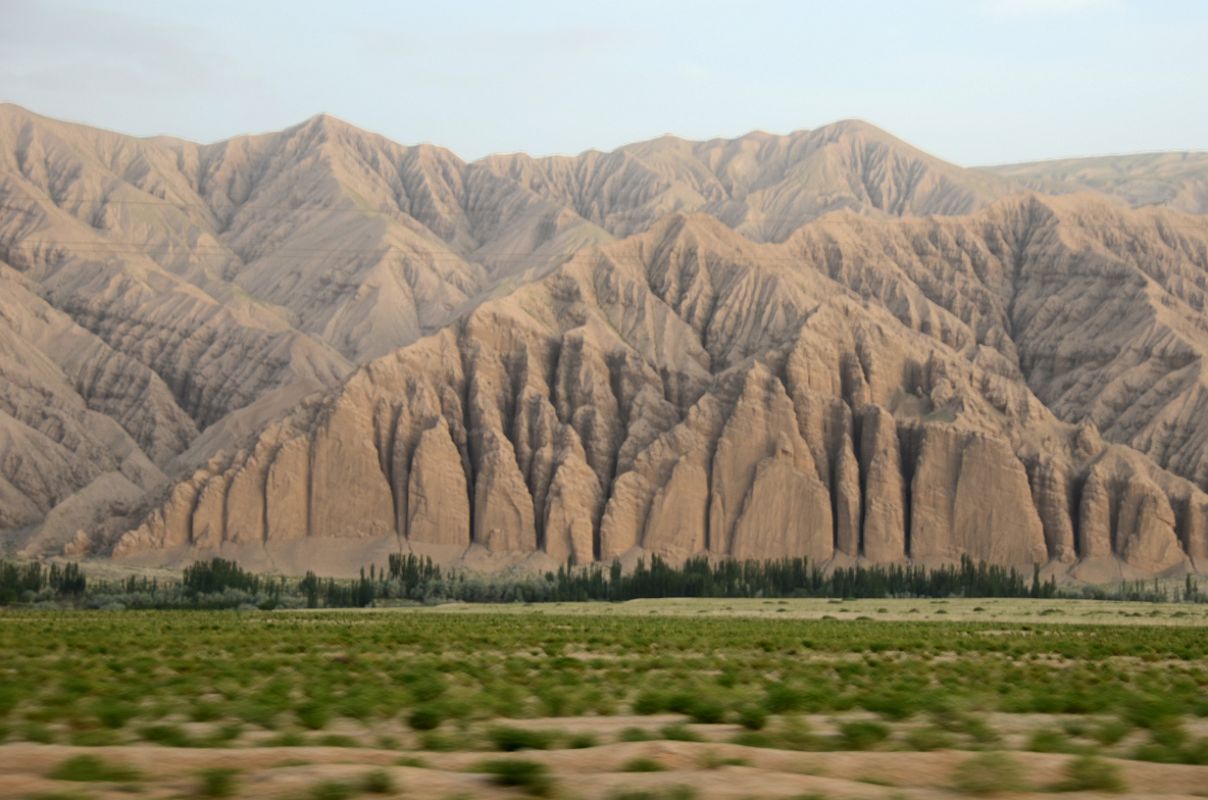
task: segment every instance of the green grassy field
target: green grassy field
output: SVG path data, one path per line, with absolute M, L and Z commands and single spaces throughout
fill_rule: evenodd
M 1189 765 L 1208 765 L 1208 637 L 1203 607 L 1010 601 L 688 601 L 525 607 L 458 606 L 359 612 L 5 612 L 0 620 L 0 743 L 38 743 L 106 753 L 151 745 L 182 749 L 339 748 L 432 757 L 447 753 L 584 750 L 628 742 L 693 742 L 802 753 L 965 751 L 1006 750 Z M 639 754 L 624 772 L 659 772 Z

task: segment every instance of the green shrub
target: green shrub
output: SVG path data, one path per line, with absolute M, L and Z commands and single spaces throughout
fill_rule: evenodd
M 172 747 L 188 747 L 193 746 L 193 742 L 185 731 L 177 725 L 165 724 L 144 726 L 139 732 L 143 739 L 154 743 Z
M 430 704 L 415 707 L 408 716 L 408 724 L 416 731 L 428 731 L 433 730 L 439 726 L 443 720 L 444 716 L 442 709 L 435 705 Z
M 594 747 L 598 745 L 598 737 L 590 733 L 575 733 L 567 737 L 566 744 L 567 748 L 572 749 L 585 749 Z
M 873 694 L 863 699 L 860 703 L 864 709 L 881 715 L 892 720 L 903 720 L 912 716 L 919 710 L 920 704 L 917 693 L 897 692 L 885 692 L 887 693 Z
M 217 705 L 210 702 L 200 701 L 193 706 L 190 712 L 190 716 L 193 721 L 200 722 L 210 722 L 216 720 L 221 716 L 221 712 Z
M 412 756 L 404 756 L 395 760 L 394 765 L 399 766 L 417 768 L 427 768 L 428 764 L 423 758 Z
M 663 771 L 667 768 L 655 760 L 647 757 L 637 757 L 626 762 L 622 767 L 622 771 L 627 772 L 654 772 Z
M 337 781 L 325 781 L 311 787 L 308 793 L 309 800 L 347 800 L 357 793 L 350 784 Z
M 548 732 L 501 726 L 497 726 L 488 731 L 488 737 L 496 749 L 506 752 L 512 752 L 526 749 L 539 750 L 549 749 L 552 744 L 554 737 Z
M 71 745 L 85 747 L 95 747 L 115 745 L 121 743 L 121 737 L 116 731 L 105 728 L 73 731 L 69 735 L 68 740 Z
M 328 707 L 320 703 L 310 702 L 298 707 L 295 712 L 302 725 L 311 730 L 319 730 L 324 728 L 330 720 L 331 713 Z
M 741 708 L 738 713 L 738 722 L 745 728 L 749 730 L 760 730 L 765 727 L 767 720 L 767 713 L 763 708 L 753 705 L 748 705 Z
M 905 735 L 905 742 L 911 750 L 922 752 L 953 748 L 955 742 L 952 736 L 943 730 L 933 727 L 924 727 L 911 730 Z
M 48 775 L 51 779 L 79 782 L 127 782 L 140 780 L 142 776 L 138 769 L 122 764 L 113 764 L 91 755 L 81 755 L 68 758 L 56 766 Z
M 696 733 L 683 724 L 673 724 L 665 726 L 661 729 L 661 736 L 665 739 L 675 741 L 681 741 L 698 742 L 703 740 L 701 736 Z
M 138 709 L 133 704 L 109 699 L 101 699 L 95 704 L 93 712 L 104 727 L 115 730 L 123 728 L 133 718 L 138 715 Z
M 341 734 L 328 734 L 318 738 L 318 744 L 322 746 L 331 747 L 336 747 L 351 748 L 359 746 L 359 742 L 354 738 L 350 736 Z
M 627 742 L 649 741 L 655 738 L 648 730 L 636 727 L 628 727 L 619 734 L 620 741 Z
M 775 732 L 778 747 L 790 750 L 805 751 L 826 749 L 827 745 L 821 738 L 814 734 L 807 721 L 803 717 L 792 716 L 785 719 Z
M 1116 744 L 1123 740 L 1133 729 L 1132 724 L 1120 719 L 1106 721 L 1092 730 L 1090 734 L 1093 739 L 1103 745 L 1108 746 Z
M 883 724 L 876 721 L 856 720 L 842 723 L 839 730 L 841 744 L 846 748 L 852 750 L 868 750 L 890 737 L 890 729 Z
M 44 725 L 37 723 L 30 723 L 24 727 L 19 736 L 27 741 L 43 744 L 49 744 L 54 743 L 55 737 L 52 731 Z
M 806 703 L 804 694 L 798 690 L 783 684 L 777 684 L 767 689 L 764 701 L 764 705 L 769 714 L 778 714 L 802 709 Z
M 501 759 L 484 762 L 477 767 L 478 771 L 491 775 L 491 781 L 499 786 L 519 788 L 531 794 L 541 796 L 547 795 L 552 791 L 553 783 L 547 768 L 542 764 L 526 760 L 508 759 Z
M 621 789 L 608 794 L 608 800 L 695 800 L 697 793 L 692 787 L 680 785 L 653 790 L 637 790 Z
M 198 797 L 215 798 L 227 798 L 235 795 L 236 781 L 239 771 L 235 769 L 225 768 L 213 768 L 204 770 L 199 773 L 200 786 L 198 792 Z
M 1022 770 L 1018 762 L 1008 755 L 1000 752 L 986 752 L 969 758 L 957 766 L 953 774 L 953 787 L 959 792 L 976 795 L 987 795 L 1024 789 Z
M 1081 749 L 1062 732 L 1054 729 L 1040 729 L 1032 732 L 1029 737 L 1027 749 L 1034 752 L 1053 753 L 1077 753 Z
M 461 738 L 441 733 L 440 731 L 429 731 L 422 734 L 420 738 L 420 744 L 422 749 L 438 752 L 450 752 L 462 749 L 463 742 Z
M 374 770 L 363 776 L 360 782 L 360 787 L 363 792 L 374 794 L 389 794 L 396 791 L 396 784 L 392 775 L 388 772 L 384 770 Z
M 1125 710 L 1125 718 L 1135 726 L 1146 728 L 1154 728 L 1178 719 L 1182 715 L 1182 710 L 1177 701 L 1169 697 L 1163 697 L 1146 696 L 1131 698 Z
M 763 732 L 743 730 L 730 739 L 731 743 L 747 747 L 770 748 L 775 748 L 778 743 L 768 733 Z
M 1077 756 L 1066 763 L 1064 770 L 1064 779 L 1054 787 L 1058 791 L 1083 791 L 1122 792 L 1126 787 L 1121 771 L 1116 765 L 1094 756 Z
M 686 712 L 695 723 L 712 724 L 721 722 L 725 715 L 725 708 L 721 703 L 705 698 L 696 698 L 688 705 Z
M 649 689 L 638 694 L 633 703 L 633 713 L 641 715 L 646 715 L 655 714 L 667 708 L 667 701 L 663 694 Z
M 701 762 L 702 766 L 707 769 L 718 769 L 725 766 L 750 766 L 750 760 L 740 757 L 718 757 L 715 752 L 709 751 L 702 757 Z
M 302 734 L 295 731 L 290 731 L 279 734 L 266 741 L 263 746 L 274 747 L 300 747 L 306 745 L 306 739 Z

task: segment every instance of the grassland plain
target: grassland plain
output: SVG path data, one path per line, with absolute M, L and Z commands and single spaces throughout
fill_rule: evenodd
M 559 604 L 298 612 L 3 612 L 0 621 L 0 797 L 349 797 L 353 796 L 754 797 L 950 797 L 976 793 L 1078 791 L 1208 797 L 1208 610 L 1203 606 L 1051 600 L 661 600 L 611 604 Z

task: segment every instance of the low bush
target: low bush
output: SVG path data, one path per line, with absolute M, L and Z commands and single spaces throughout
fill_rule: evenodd
M 1064 779 L 1053 788 L 1058 791 L 1067 792 L 1080 791 L 1121 792 L 1125 790 L 1125 784 L 1121 771 L 1116 765 L 1093 756 L 1079 756 L 1068 761 L 1064 769 Z
M 407 721 L 411 728 L 418 731 L 432 731 L 440 725 L 444 717 L 443 711 L 436 705 L 429 704 L 418 706 L 411 711 Z
M 555 738 L 551 733 L 543 731 L 537 731 L 511 727 L 498 726 L 491 729 L 488 733 L 488 738 L 496 749 L 505 752 L 512 752 L 526 749 L 537 750 L 550 749 Z
M 347 800 L 356 794 L 355 789 L 349 784 L 337 781 L 325 781 L 311 787 L 308 793 L 309 800 Z
M 478 766 L 477 771 L 488 774 L 495 785 L 522 789 L 532 795 L 543 796 L 550 794 L 553 788 L 553 782 L 545 765 L 532 761 L 513 759 L 501 759 L 484 762 Z
M 697 698 L 689 705 L 685 711 L 695 723 L 712 724 L 721 722 L 724 718 L 726 709 L 721 703 L 705 698 Z
M 374 770 L 363 776 L 359 784 L 362 791 L 366 793 L 375 794 L 389 794 L 396 791 L 396 783 L 392 775 L 388 772 L 384 770 Z
M 922 727 L 910 730 L 905 736 L 905 742 L 909 749 L 922 752 L 953 748 L 955 741 L 951 734 L 938 728 L 932 727 Z
M 1053 753 L 1068 753 L 1072 754 L 1082 752 L 1083 748 L 1074 743 L 1064 732 L 1053 729 L 1040 729 L 1032 732 L 1028 740 L 1027 749 L 1034 752 Z
M 127 782 L 140 780 L 142 776 L 138 770 L 128 765 L 110 763 L 91 755 L 81 755 L 71 757 L 57 765 L 48 775 L 52 779 L 77 782 Z
M 427 768 L 428 764 L 423 758 L 412 756 L 404 756 L 395 760 L 394 765 L 399 766 L 417 768 Z
M 636 727 L 628 727 L 621 731 L 619 735 L 620 741 L 627 742 L 649 741 L 654 739 L 655 737 L 652 733 L 645 729 Z
M 105 699 L 96 701 L 93 712 L 104 727 L 115 730 L 125 727 L 128 722 L 138 714 L 138 708 L 130 703 Z
M 1120 719 L 1108 720 L 1091 730 L 1090 737 L 1102 745 L 1108 746 L 1116 744 L 1123 740 L 1133 730 L 1133 726 L 1125 720 Z
M 750 766 L 750 760 L 740 757 L 721 757 L 712 751 L 707 751 L 701 759 L 701 765 L 706 769 L 718 769 L 725 766 Z
M 701 736 L 683 724 L 675 724 L 666 726 L 661 729 L 661 736 L 665 739 L 675 741 L 681 741 L 698 742 L 704 740 Z
M 1024 789 L 1023 773 L 1022 768 L 1016 760 L 1007 754 L 999 752 L 986 752 L 969 758 L 957 766 L 953 774 L 953 788 L 960 792 L 975 795 L 988 795 Z
M 329 723 L 331 715 L 330 709 L 322 704 L 311 702 L 302 705 L 295 709 L 295 713 L 302 725 L 311 730 L 321 730 Z
M 327 734 L 319 738 L 317 743 L 321 746 L 351 748 L 358 747 L 360 744 L 356 739 L 350 736 L 341 734 Z
M 761 730 L 766 726 L 767 720 L 767 712 L 762 708 L 755 705 L 747 705 L 740 709 L 737 716 L 739 724 L 749 730 Z
M 868 750 L 890 737 L 890 729 L 883 724 L 875 721 L 857 720 L 840 724 L 839 737 L 841 745 L 847 749 L 854 750 Z
M 229 768 L 211 768 L 199 772 L 199 783 L 198 796 L 208 798 L 226 798 L 235 796 L 238 770 Z
M 622 771 L 627 772 L 654 772 L 663 771 L 667 768 L 655 760 L 647 757 L 637 757 L 626 762 L 622 766 Z
M 566 740 L 566 747 L 570 749 L 585 749 L 594 747 L 598 745 L 598 737 L 593 734 L 584 732 L 569 735 Z
M 166 724 L 157 724 L 143 727 L 139 732 L 142 738 L 153 743 L 171 747 L 188 747 L 193 746 L 193 742 L 185 730 L 176 725 Z
M 608 795 L 608 800 L 694 800 L 697 796 L 697 791 L 691 787 L 681 785 L 651 790 L 642 790 L 620 789 Z

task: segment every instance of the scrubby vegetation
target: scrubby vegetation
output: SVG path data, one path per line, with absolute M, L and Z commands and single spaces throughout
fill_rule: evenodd
M 553 783 L 547 767 L 537 762 L 517 759 L 499 759 L 484 762 L 478 766 L 478 770 L 491 776 L 493 783 L 501 786 L 518 788 L 536 796 L 544 796 L 550 794 L 553 788 Z
M 265 779 L 255 768 L 210 760 L 192 748 L 374 748 L 363 768 L 290 777 L 292 796 L 330 798 L 405 793 L 423 778 L 397 768 L 430 769 L 469 750 L 453 768 L 469 788 L 492 783 L 535 795 L 557 795 L 568 785 L 554 769 L 581 748 L 615 748 L 579 757 L 606 762 L 619 790 L 665 796 L 686 769 L 766 768 L 767 749 L 799 752 L 802 773 L 824 775 L 829 751 L 846 751 L 845 758 L 930 757 L 957 767 L 937 769 L 927 785 L 977 796 L 1024 790 L 1126 791 L 1128 761 L 1208 765 L 1208 639 L 1201 624 L 1097 624 L 991 621 L 971 612 L 974 604 L 943 600 L 834 602 L 844 619 L 801 619 L 775 615 L 781 600 L 639 603 L 604 614 L 592 606 L 414 608 L 388 612 L 131 611 L 121 614 L 11 610 L 0 613 L 0 746 L 31 742 L 84 747 L 150 744 L 190 750 L 188 771 L 178 771 L 177 788 L 197 797 L 233 797 Z M 108 750 L 73 755 L 36 773 L 62 791 L 92 790 L 86 782 L 145 789 L 154 778 Z M 871 761 L 845 777 L 868 787 L 910 788 Z M 763 616 L 698 616 L 692 609 L 744 606 L 767 609 Z M 1048 602 L 976 601 L 988 617 L 1007 607 L 1049 608 Z M 920 606 L 954 612 L 937 620 L 902 620 L 903 612 Z M 1028 775 L 1037 759 L 1053 765 L 1043 778 Z M 896 621 L 875 619 L 879 604 L 894 608 Z M 830 602 L 798 601 L 828 610 Z
M 1109 591 L 1100 587 L 1060 589 L 1052 577 L 1044 582 L 1037 567 L 1030 580 L 1016 570 L 963 559 L 959 564 L 928 569 L 921 566 L 877 565 L 825 570 L 803 558 L 756 561 L 690 559 L 678 568 L 656 557 L 625 573 L 619 564 L 561 568 L 543 575 L 484 576 L 442 569 L 430 560 L 412 555 L 391 555 L 383 568 L 372 565 L 353 580 L 339 580 L 308 573 L 300 579 L 256 575 L 227 560 L 216 558 L 187 566 L 177 581 L 133 576 L 122 580 L 88 580 L 77 564 L 18 564 L 0 560 L 0 605 L 52 604 L 102 608 L 160 609 L 293 608 L 353 608 L 382 604 L 460 602 L 534 602 L 623 601 L 641 598 L 694 597 L 737 598 L 761 597 L 918 598 L 969 597 L 1055 598 L 1077 596 L 1098 599 L 1204 602 L 1208 599 L 1191 577 L 1173 591 L 1163 583 L 1126 582 Z
M 953 788 L 964 794 L 984 796 L 1021 790 L 1025 787 L 1023 767 L 1009 754 L 998 752 L 986 752 L 970 758 L 959 765 L 954 774 Z
M 735 742 L 792 749 L 984 749 L 1000 742 L 987 713 L 1059 715 L 1086 722 L 1040 725 L 1019 744 L 1022 750 L 1078 754 L 1104 751 L 1157 762 L 1208 762 L 1208 743 L 1185 720 L 1208 715 L 1208 639 L 1198 627 L 849 620 L 478 613 L 458 614 L 413 610 L 399 613 L 232 614 L 223 612 L 131 612 L 122 615 L 6 613 L 0 626 L 0 651 L 5 653 L 0 691 L 0 739 L 89 745 L 144 741 L 172 747 L 217 747 L 254 741 L 277 745 L 376 746 L 385 733 L 433 749 L 538 750 L 571 746 L 573 736 L 507 722 L 532 717 L 677 714 L 687 724 L 656 724 L 620 734 L 622 739 L 701 739 L 697 727 L 723 723 L 745 727 Z M 812 730 L 802 715 L 835 715 L 834 730 Z

